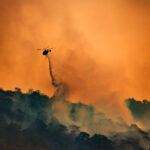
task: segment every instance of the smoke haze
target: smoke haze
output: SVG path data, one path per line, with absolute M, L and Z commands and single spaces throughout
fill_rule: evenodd
M 129 97 L 134 97 L 140 99 L 150 99 L 149 94 L 150 84 L 149 79 L 150 73 L 149 50 L 150 18 L 149 20 L 150 4 L 148 0 L 139 1 L 132 0 L 128 1 L 118 0 L 114 1 L 110 0 L 86 0 L 81 1 L 77 0 L 62 0 L 54 1 L 50 0 L 46 1 L 40 0 L 13 0 L 0 1 L 0 35 L 1 33 L 0 42 L 1 47 L 0 54 L 0 86 L 5 89 L 13 89 L 18 86 L 25 91 L 31 88 L 38 89 L 51 96 L 55 90 L 52 86 L 49 77 L 47 60 L 36 51 L 37 48 L 43 48 L 49 46 L 54 48 L 51 57 L 53 64 L 54 74 L 59 82 L 61 79 L 69 88 L 67 98 L 73 102 L 81 101 L 87 104 L 93 104 L 97 106 L 97 109 L 104 111 L 111 116 L 122 116 L 127 121 L 131 121 L 128 111 L 124 105 L 123 100 Z

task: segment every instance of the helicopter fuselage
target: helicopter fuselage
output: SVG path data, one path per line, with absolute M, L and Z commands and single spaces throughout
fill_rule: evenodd
M 43 51 L 43 55 L 47 55 L 50 51 L 51 53 L 51 50 L 47 50 L 47 49 Z

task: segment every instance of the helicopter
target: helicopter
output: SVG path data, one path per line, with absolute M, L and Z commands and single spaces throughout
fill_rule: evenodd
M 38 50 L 42 50 L 44 52 L 41 54 L 45 55 L 49 55 L 47 54 L 52 51 L 52 48 L 48 49 L 46 48 L 42 48 L 44 49 L 36 49 Z

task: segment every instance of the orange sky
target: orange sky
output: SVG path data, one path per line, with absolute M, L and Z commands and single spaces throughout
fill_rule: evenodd
M 79 101 L 96 105 L 101 110 L 108 110 L 108 115 L 117 114 L 125 116 L 126 112 L 123 104 L 123 100 L 130 97 L 134 97 L 138 99 L 150 99 L 149 91 L 150 89 L 150 63 L 149 59 L 150 55 L 150 4 L 149 0 L 63 0 L 59 0 L 55 1 L 49 0 L 6 0 L 0 2 L 0 43 L 1 47 L 0 52 L 0 87 L 6 89 L 12 89 L 18 87 L 25 91 L 32 89 L 38 90 L 51 96 L 55 90 L 51 85 L 48 69 L 48 63 L 45 57 L 35 49 L 46 47 L 53 47 L 53 51 L 51 55 L 53 70 L 57 80 L 62 80 L 69 86 L 69 92 L 67 98 L 75 102 Z

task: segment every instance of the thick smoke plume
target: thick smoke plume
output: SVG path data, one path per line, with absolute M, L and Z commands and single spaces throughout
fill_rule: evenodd
M 57 150 L 121 150 L 149 150 L 150 146 L 150 132 L 142 130 L 135 125 L 127 126 L 121 119 L 120 122 L 116 122 L 106 117 L 104 113 L 96 111 L 93 106 L 89 106 L 81 103 L 72 103 L 64 99 L 64 97 L 59 95 L 55 95 L 50 98 L 47 96 L 42 94 L 38 91 L 29 90 L 29 93 L 22 93 L 20 89 L 16 89 L 15 91 L 5 91 L 1 89 L 0 90 L 0 149 L 5 150 L 34 150 L 32 149 L 41 150 L 50 150 L 48 149 Z
M 5 89 L 14 89 L 16 86 L 27 92 L 28 88 L 39 89 L 50 96 L 54 93 L 54 88 L 49 83 L 49 73 L 46 67 L 47 62 L 42 58 L 40 54 L 35 52 L 35 48 L 43 47 L 50 44 L 55 49 L 55 53 L 51 58 L 56 60 L 53 65 L 54 72 L 60 75 L 62 80 L 70 87 L 70 93 L 67 98 L 74 102 L 80 101 L 89 104 L 95 104 L 99 110 L 104 110 L 108 114 L 114 116 L 119 114 L 127 120 L 130 120 L 128 113 L 123 103 L 123 99 L 130 97 L 134 97 L 137 99 L 149 98 L 150 84 L 149 80 L 150 72 L 150 63 L 149 59 L 150 51 L 150 37 L 150 22 L 149 18 L 150 10 L 150 2 L 147 0 L 99 0 L 51 0 L 0 0 L 0 43 L 1 47 L 0 54 L 0 86 Z

